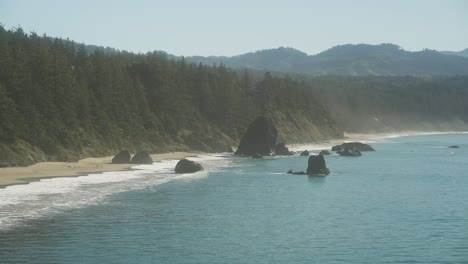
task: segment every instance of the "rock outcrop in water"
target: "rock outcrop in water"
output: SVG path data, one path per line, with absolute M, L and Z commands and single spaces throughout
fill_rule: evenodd
M 457 145 L 452 145 L 450 146 L 448 147 L 450 148 L 461 148 Z
M 275 154 L 278 155 L 289 156 L 294 154 L 293 152 L 289 151 L 289 150 L 284 143 L 278 143 L 275 147 Z
M 332 151 L 336 151 L 339 155 L 344 156 L 353 156 L 351 157 L 362 156 L 361 151 L 375 151 L 375 149 L 371 146 L 370 145 L 358 142 L 351 142 L 349 143 L 345 143 L 338 145 L 332 147 Z
M 175 173 L 193 173 L 204 169 L 202 165 L 193 161 L 191 161 L 187 159 L 181 159 L 176 165 L 175 169 Z
M 337 152 L 340 156 L 352 156 L 357 157 L 355 156 L 360 156 L 362 155 L 360 151 L 359 150 L 351 149 L 347 149 L 345 150 L 341 150 Z
M 328 175 L 330 172 L 328 168 L 326 166 L 325 160 L 323 155 L 311 155 L 309 158 L 308 163 L 308 167 L 306 173 L 309 175 Z
M 306 173 L 302 171 L 296 172 L 295 172 L 291 170 L 290 169 L 287 173 L 287 174 L 300 175 L 305 175 Z
M 295 172 L 291 170 L 290 169 L 287 173 L 289 174 L 298 175 L 326 175 L 330 174 L 330 172 L 326 165 L 323 155 L 310 155 L 308 161 L 308 166 L 306 172 L 300 171 Z
M 309 156 L 309 154 L 310 156 L 309 151 L 305 150 L 299 155 L 302 156 Z
M 336 151 L 338 152 L 346 150 L 368 151 L 375 151 L 375 149 L 371 146 L 370 145 L 358 142 L 352 142 L 348 143 L 345 143 L 338 145 L 332 147 L 332 151 Z
M 329 155 L 333 154 L 329 151 L 327 150 L 324 150 L 320 151 L 319 155 L 323 155 L 321 156 L 325 155 Z
M 249 126 L 246 132 L 242 138 L 235 154 L 238 155 L 253 156 L 257 154 L 263 156 L 269 156 L 274 152 L 276 144 L 277 136 L 277 130 L 271 121 L 264 117 L 257 117 Z
M 131 155 L 129 151 L 128 150 L 124 150 L 116 154 L 112 160 L 112 164 L 128 164 L 130 163 Z
M 151 157 L 148 152 L 144 151 L 139 151 L 141 152 L 137 152 L 133 158 L 131 159 L 131 163 L 134 164 L 153 164 L 153 161 Z

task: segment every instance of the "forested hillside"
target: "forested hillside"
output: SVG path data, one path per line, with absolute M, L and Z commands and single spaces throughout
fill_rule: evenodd
M 309 142 L 343 136 L 343 131 L 366 133 L 411 130 L 468 130 L 468 76 L 437 77 L 381 76 L 369 77 L 293 75 L 245 70 L 232 70 L 223 65 L 211 66 L 196 64 L 159 52 L 138 54 L 75 43 L 71 41 L 24 33 L 21 29 L 10 31 L 0 27 L 0 165 L 24 165 L 47 160 L 74 160 L 87 156 L 110 155 L 123 148 L 156 152 L 182 150 L 223 151 L 227 145 L 236 145 L 249 123 L 257 116 L 264 115 L 272 119 L 278 128 L 281 141 L 288 143 Z M 297 51 L 286 50 L 281 60 L 269 59 L 268 64 L 280 64 L 305 56 Z M 463 60 L 462 57 L 443 55 Z
M 238 73 L 223 66 L 213 67 L 193 64 L 182 60 L 172 60 L 160 53 L 136 54 L 124 52 L 106 52 L 98 48 L 92 53 L 83 45 L 78 45 L 70 41 L 23 33 L 21 29 L 10 31 L 0 27 L 0 163 L 7 165 L 24 165 L 47 160 L 74 160 L 84 156 L 114 154 L 118 149 L 127 148 L 134 151 L 144 149 L 153 152 L 190 149 L 209 151 L 223 150 L 227 144 L 236 144 L 248 124 L 258 115 L 266 115 L 275 121 L 283 141 L 292 142 L 319 140 L 342 135 L 342 131 L 331 118 L 329 112 L 317 99 L 317 95 L 305 83 L 286 78 L 274 77 L 267 73 L 261 78 L 255 78 L 248 72 Z
M 346 131 L 363 133 L 401 131 L 448 131 L 461 130 L 468 131 L 468 76 L 443 77 L 434 77 L 426 79 L 411 77 L 392 77 L 388 76 L 374 77 L 327 76 L 309 78 L 308 83 L 322 97 L 321 101 L 327 105 L 335 121 Z

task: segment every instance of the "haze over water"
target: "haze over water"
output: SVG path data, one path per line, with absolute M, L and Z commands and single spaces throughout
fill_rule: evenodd
M 307 263 L 468 263 L 468 179 L 466 175 L 468 155 L 468 135 L 431 135 L 425 136 L 395 138 L 372 144 L 377 151 L 355 158 L 327 156 L 326 160 L 332 174 L 326 177 L 310 177 L 284 174 L 290 169 L 305 170 L 307 157 L 281 157 L 259 160 L 232 157 L 200 158 L 207 171 L 192 175 L 176 176 L 169 171 L 175 163 L 171 162 L 144 167 L 140 170 L 95 176 L 72 178 L 66 183 L 60 183 L 65 179 L 51 179 L 31 184 L 42 184 L 49 192 L 28 193 L 27 185 L 0 189 L 0 263 Z M 460 149 L 449 149 L 449 145 L 459 145 Z

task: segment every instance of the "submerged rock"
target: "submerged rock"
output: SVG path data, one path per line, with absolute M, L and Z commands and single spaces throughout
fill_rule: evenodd
M 326 150 L 321 150 L 323 151 L 320 151 L 319 155 L 331 155 L 332 153 L 330 151 Z
M 276 128 L 270 120 L 264 117 L 257 117 L 249 126 L 246 132 L 242 138 L 235 154 L 238 155 L 252 156 L 256 154 L 260 155 L 265 156 L 271 155 L 275 148 L 277 137 L 277 132 Z
M 325 160 L 323 155 L 311 155 L 309 158 L 308 163 L 308 167 L 306 173 L 309 175 L 328 175 L 330 172 L 328 168 L 326 166 Z
M 115 155 L 113 159 L 112 160 L 112 164 L 128 164 L 130 163 L 131 155 L 129 151 L 127 150 L 122 150 L 122 151 Z
M 293 152 L 289 151 L 289 150 L 284 143 L 278 143 L 275 147 L 275 153 L 276 155 L 280 155 L 289 156 L 294 154 Z
M 175 173 L 193 173 L 204 169 L 202 165 L 193 161 L 191 161 L 187 159 L 181 159 L 176 165 L 175 169 Z
M 137 152 L 133 158 L 131 159 L 131 163 L 134 164 L 153 164 L 153 161 L 151 157 L 148 152 L 144 151 L 139 151 L 141 152 Z
M 302 156 L 309 156 L 309 152 L 306 150 L 305 150 L 299 155 Z
M 306 175 L 306 173 L 302 171 L 295 172 L 291 170 L 290 169 L 287 173 L 287 174 L 300 175 Z
M 345 143 L 338 145 L 332 147 L 332 151 L 336 151 L 338 152 L 346 150 L 368 151 L 375 151 L 375 149 L 371 146 L 370 145 L 358 142 L 348 142 L 350 143 Z
M 453 146 L 449 146 L 449 148 L 461 148 L 457 145 L 451 145 Z

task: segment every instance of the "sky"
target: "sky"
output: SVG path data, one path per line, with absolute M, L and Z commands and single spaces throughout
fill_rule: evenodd
M 160 50 L 176 55 L 190 56 L 195 55 L 218 55 L 231 56 L 253 51 L 281 47 L 293 47 L 309 54 L 316 54 L 338 45 L 365 43 L 370 44 L 391 43 L 399 45 L 406 50 L 415 51 L 426 49 L 459 51 L 468 48 L 468 1 L 464 0 L 353 0 L 290 0 L 286 1 L 266 0 L 195 0 L 191 1 L 171 0 L 124 0 L 0 0 L 0 22 L 7 29 L 21 26 L 24 31 L 56 37 L 68 38 L 79 43 L 92 44 L 136 52 Z

